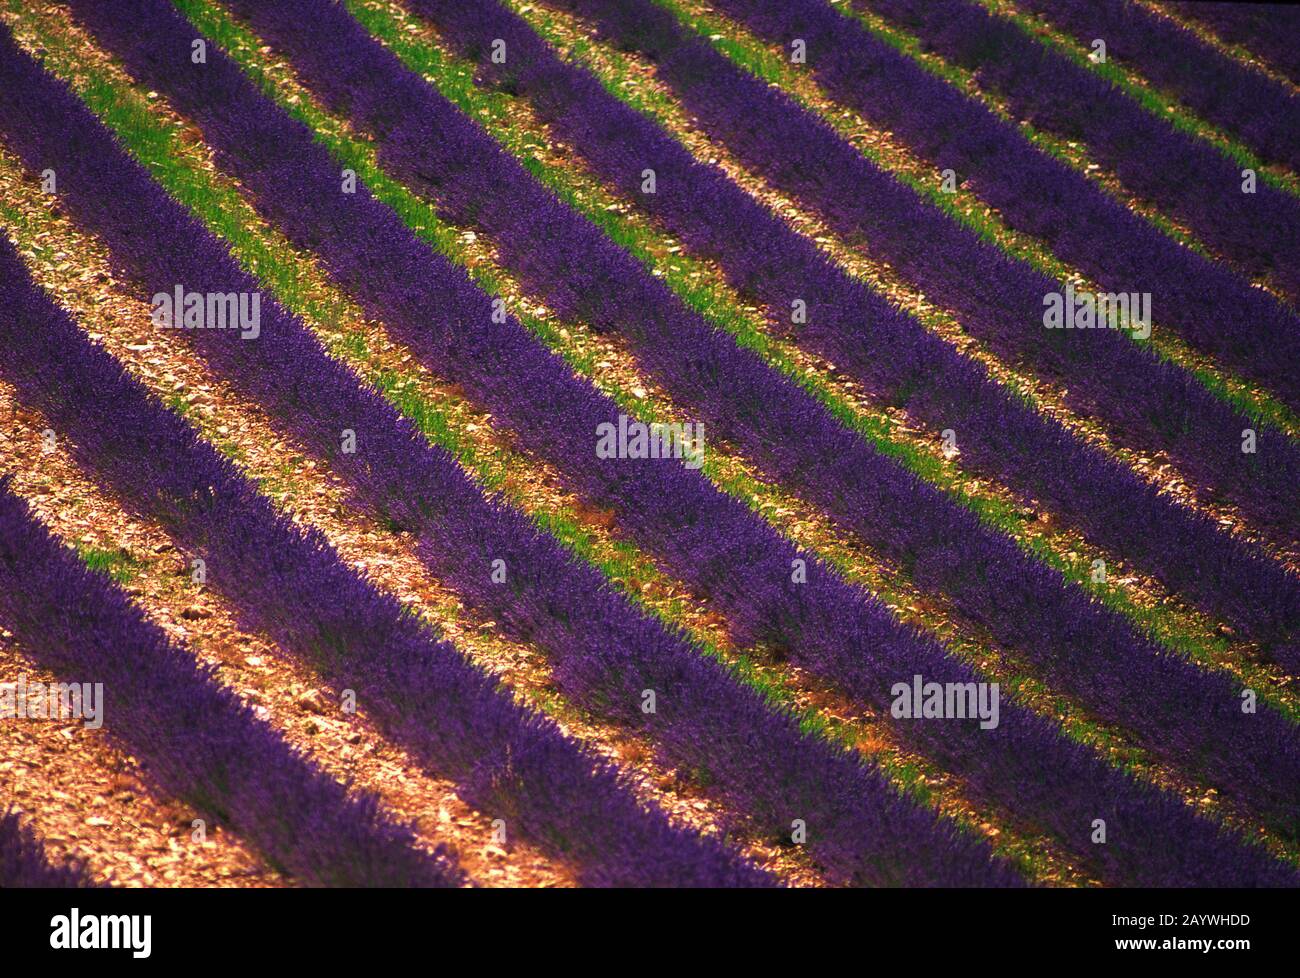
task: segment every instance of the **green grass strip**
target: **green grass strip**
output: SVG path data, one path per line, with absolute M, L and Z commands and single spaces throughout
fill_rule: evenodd
M 137 560 L 125 549 L 78 548 L 78 553 L 81 559 L 90 569 L 108 574 L 110 578 L 119 584 L 128 584 L 139 575 L 139 565 Z

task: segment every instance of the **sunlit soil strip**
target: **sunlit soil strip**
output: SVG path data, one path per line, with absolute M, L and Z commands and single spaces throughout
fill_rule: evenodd
M 1249 644 L 1225 642 L 1219 626 L 1196 611 L 1180 604 L 1155 582 L 1128 571 L 1119 555 L 1094 550 L 1076 533 L 1058 526 L 1049 514 L 1039 514 L 994 483 L 970 479 L 944 457 L 935 439 L 906 426 L 902 412 L 873 410 L 860 390 L 793 346 L 770 339 L 756 307 L 745 306 L 729 288 L 716 267 L 688 258 L 674 239 L 661 233 L 588 175 L 573 154 L 558 148 L 543 125 L 536 122 L 526 104 L 500 105 L 500 96 L 476 91 L 476 101 L 490 106 L 492 121 L 483 120 L 509 150 L 529 160 L 531 169 L 629 248 L 697 308 L 819 396 L 838 416 L 884 451 L 902 458 L 913 470 L 957 496 L 990 523 L 1017 538 L 1022 545 L 1131 617 L 1155 636 L 1207 664 L 1226 665 L 1269 686 L 1280 685 L 1280 673 L 1252 664 Z M 447 70 L 429 74 L 451 97 L 473 68 L 427 58 L 418 67 Z M 608 392 L 618 395 L 619 385 L 606 384 L 602 372 L 608 365 L 595 355 L 573 361 Z M 1106 585 L 1094 585 L 1091 579 L 1091 561 L 1100 556 L 1114 572 Z M 646 386 L 628 370 L 620 387 L 635 394 Z M 719 480 L 743 499 L 755 491 L 755 487 L 733 489 L 729 474 Z M 567 329 L 557 331 L 567 349 L 574 349 Z M 369 4 L 372 28 L 380 24 L 375 4 Z M 659 417 L 682 417 L 678 411 L 658 411 Z M 614 341 L 598 338 L 596 342 L 608 350 Z M 785 522 L 779 513 L 768 518 L 780 526 Z M 426 41 L 427 29 L 411 36 Z M 1295 717 L 1293 698 L 1283 690 Z M 700 154 L 707 146 L 691 146 Z
M 1036 147 L 1072 167 L 1124 204 L 1127 209 L 1140 215 L 1180 243 L 1206 258 L 1232 266 L 1232 260 L 1215 253 L 1213 249 L 1198 238 L 1194 231 L 1160 210 L 1159 206 L 1129 191 L 1113 172 L 1089 157 L 1087 143 L 1070 141 L 1016 117 L 1000 95 L 981 86 L 974 72 L 946 60 L 941 55 L 925 50 L 920 40 L 906 29 L 871 10 L 845 0 L 830 0 L 844 15 L 854 18 L 875 35 L 920 64 L 923 68 L 960 90 L 965 96 L 989 109 L 1002 120 L 1016 127 L 1021 136 Z M 1252 279 L 1252 284 L 1267 291 L 1282 302 L 1288 300 L 1262 279 Z M 1283 170 L 1285 180 L 1294 183 L 1288 172 Z M 1249 277 L 1247 273 L 1238 268 L 1238 275 Z M 1290 188 L 1300 194 L 1300 187 Z
M 1129 0 L 1134 4 L 1160 16 L 1195 34 L 1200 40 L 1227 57 L 1247 65 L 1252 69 L 1264 75 L 1293 94 L 1300 94 L 1300 85 L 1276 68 L 1266 59 L 1237 44 L 1219 37 L 1208 25 L 1193 18 L 1183 16 L 1180 12 L 1152 0 Z
M 1300 176 L 1281 164 L 1265 163 L 1229 133 L 1185 107 L 1175 98 L 1167 96 L 1149 82 L 1141 72 L 1140 66 L 1122 63 L 1108 58 L 1105 63 L 1094 63 L 1088 56 L 1088 49 L 1068 33 L 1057 28 L 1041 15 L 1022 9 L 1011 0 L 975 0 L 993 12 L 1015 21 L 1040 40 L 1116 85 L 1154 114 L 1171 122 L 1174 126 L 1207 141 L 1243 167 L 1253 168 L 1267 183 L 1294 194 L 1300 194 Z M 1191 26 L 1168 11 L 1149 3 L 1138 3 L 1185 27 Z M 1227 48 L 1207 30 L 1198 30 L 1193 27 L 1193 31 L 1223 51 Z M 1264 72 L 1294 92 L 1298 87 L 1274 71 Z M 1265 63 L 1251 54 L 1244 56 L 1257 70 Z
M 47 426 L 37 411 L 24 408 L 18 432 L 24 442 L 0 457 L 0 463 L 46 525 L 65 539 L 75 540 L 120 579 L 135 602 L 170 636 L 217 669 L 217 677 L 292 744 L 341 782 L 358 784 L 378 795 L 399 818 L 415 824 L 426 851 L 445 841 L 457 849 L 473 879 L 489 885 L 554 885 L 572 882 L 565 869 L 551 866 L 527 844 L 512 844 L 509 857 L 492 843 L 491 817 L 473 811 L 456 797 L 452 783 L 426 775 L 403 752 L 386 743 L 360 705 L 355 714 L 344 714 L 307 668 L 284 658 L 270 642 L 237 626 L 238 610 L 192 580 L 188 559 L 159 525 L 130 513 L 83 474 L 61 446 L 46 454 L 40 440 Z M 101 262 L 74 233 L 28 257 L 34 274 L 139 378 L 149 383 L 157 395 L 187 401 L 191 420 L 203 419 L 210 436 L 221 430 L 239 432 L 238 437 L 218 436 L 227 454 L 243 454 L 250 441 L 265 457 L 260 468 L 266 469 L 283 445 L 264 435 L 258 420 L 230 401 L 220 385 L 210 384 L 184 358 L 155 352 L 147 306 L 119 294 L 109 285 Z M 55 270 L 55 263 L 68 258 L 75 272 Z M 11 171 L 5 166 L 0 183 L 6 190 Z
M 1038 270 L 1061 281 L 1072 281 L 1078 290 L 1098 288 L 1081 273 L 1058 260 L 1039 240 L 1007 228 L 981 199 L 960 185 L 955 193 L 940 192 L 940 172 L 882 131 L 872 128 L 860 115 L 832 101 L 809 75 L 786 63 L 780 52 L 694 0 L 654 0 L 683 21 L 684 25 L 713 41 L 718 50 L 741 67 L 782 90 L 835 129 L 839 135 L 864 156 L 895 175 L 949 215 L 1007 253 L 1033 264 Z M 1193 373 L 1207 388 L 1256 420 L 1263 420 L 1295 436 L 1300 436 L 1300 417 L 1267 393 L 1220 368 L 1212 359 L 1196 351 L 1157 321 L 1149 339 L 1142 341 L 1162 357 Z M 632 59 L 639 57 L 619 52 L 618 57 Z
M 776 519 L 783 522 L 796 513 L 809 510 L 799 500 L 778 494 L 743 471 L 737 461 L 724 456 L 720 463 L 715 450 L 712 462 L 705 465 L 705 472 L 726 489 L 763 513 L 765 506 L 776 511 Z M 607 373 L 602 380 L 628 413 L 645 420 L 684 416 L 669 405 L 656 411 L 654 407 L 668 400 L 637 377 L 630 358 L 622 357 L 624 366 L 613 360 L 600 365 L 623 375 L 623 382 L 610 384 Z M 292 71 L 269 56 L 254 60 L 249 52 L 257 45 L 241 32 L 231 30 L 227 20 L 204 16 L 208 9 L 201 3 L 185 4 L 206 32 L 219 38 L 229 51 L 255 62 L 254 74 L 260 78 Z M 518 290 L 499 269 L 490 267 L 493 260 L 470 232 L 461 235 L 459 248 L 432 235 L 433 243 L 468 265 L 481 282 L 488 279 L 490 290 L 512 298 Z M 276 96 L 312 125 L 317 133 L 345 141 L 350 138 L 346 124 L 324 113 L 308 93 L 286 77 L 276 82 Z M 884 578 L 858 557 L 856 569 L 853 545 L 841 543 L 838 556 L 828 551 L 826 555 L 837 561 L 847 575 L 873 590 L 881 589 Z M 338 154 L 375 188 L 387 183 L 373 168 L 373 161 L 367 152 L 353 148 L 356 159 L 342 151 Z M 1105 732 L 1098 733 L 1080 719 L 1073 724 L 1097 747 L 1114 752 L 1113 739 Z M 548 340 L 559 331 L 546 326 L 547 312 L 535 309 L 534 316 L 525 321 Z M 424 206 L 399 193 L 395 205 L 403 214 Z M 438 218 L 426 208 L 416 229 L 439 228 Z M 972 643 L 968 656 L 979 665 L 987 665 L 989 654 Z M 561 349 L 572 361 L 593 359 L 569 343 Z M 1030 681 L 1008 674 L 1004 680 L 1009 688 L 1034 688 Z M 1072 711 L 1058 702 L 1043 710 L 1057 719 Z M 926 628 L 919 604 L 912 604 L 912 623 Z M 1168 786 L 1176 784 L 1172 774 L 1147 772 Z M 1183 785 L 1184 796 L 1202 798 L 1201 790 Z M 824 525 L 812 533 L 829 540 L 832 531 Z M 601 353 L 612 358 L 617 354 L 607 346 Z M 577 324 L 570 324 L 580 336 L 587 335 Z M 515 308 L 510 311 L 523 316 L 527 310 Z M 463 245 L 467 236 L 475 239 L 470 245 Z M 912 594 L 910 600 L 918 602 L 924 599 Z M 1119 763 L 1126 763 L 1126 758 L 1115 757 Z M 1137 762 L 1128 762 L 1137 771 Z
M 954 792 L 943 790 L 947 784 L 941 775 L 928 773 L 925 762 L 884 746 L 884 724 L 864 730 L 861 725 L 850 726 L 831 716 L 809 712 L 802 715 L 806 726 L 847 744 L 869 744 L 900 787 L 925 795 L 967 828 L 992 838 L 998 851 L 1016 860 L 1037 880 L 1056 882 L 1079 883 L 1091 881 L 1055 855 L 1054 849 L 1047 840 L 1014 836 L 975 812 Z M 543 514 L 535 500 L 511 499 L 534 511 L 534 518 L 571 547 L 595 562 L 635 597 L 644 601 L 647 583 L 658 579 L 649 564 L 636 558 L 633 549 L 606 543 L 592 525 L 579 526 L 570 514 L 553 509 Z M 793 695 L 775 675 L 768 676 L 758 669 L 745 669 L 745 661 L 733 652 L 725 658 L 773 700 L 797 707 Z M 433 403 L 415 394 L 397 399 L 432 436 L 447 423 Z M 223 206 L 241 220 L 240 228 L 261 228 L 254 214 L 244 212 L 245 205 L 238 198 L 221 200 Z M 804 882 L 811 878 L 800 857 L 781 852 L 774 859 L 783 859 L 792 866 L 785 877 Z M 643 576 L 642 587 L 635 588 L 611 561 L 616 560 Z M 112 93 L 117 106 L 129 100 L 130 92 L 124 88 Z M 98 52 L 79 51 L 78 65 L 89 64 Z M 462 460 L 474 447 L 463 442 L 450 447 L 461 452 Z M 49 46 L 59 44 L 59 38 L 45 35 L 41 40 Z M 274 260 L 263 271 L 272 278 L 277 274 Z M 497 468 L 520 468 L 514 461 L 508 461 Z M 602 553 L 609 553 L 611 562 L 601 561 Z M 692 808 L 704 807 L 700 801 L 692 800 Z M 282 243 L 276 255 L 289 252 Z M 710 653 L 723 658 L 721 651 L 710 648 Z M 123 135 L 130 143 L 132 134 L 124 131 Z M 657 608 L 649 609 L 664 616 Z
M 1119 460 L 1183 504 L 1207 513 L 1222 527 L 1265 550 L 1294 569 L 1300 566 L 1300 544 L 1287 550 L 1262 537 L 1234 504 L 1206 498 L 1207 493 L 1181 476 L 1179 466 L 1162 451 L 1147 452 L 1117 444 L 1101 422 L 1072 412 L 1053 382 L 1010 368 L 962 327 L 957 316 L 933 304 L 882 261 L 876 261 L 849 244 L 814 215 L 746 169 L 695 126 L 655 76 L 652 64 L 589 40 L 574 20 L 526 4 L 518 9 L 549 42 L 595 74 L 612 94 L 653 118 L 701 161 L 720 166 L 729 178 L 821 248 L 845 270 L 914 315 L 922 324 L 983 366 L 998 382 L 1078 436 Z M 667 281 L 695 307 L 809 388 L 811 379 L 842 396 L 856 386 L 843 378 L 828 378 L 818 359 L 766 333 L 769 324 L 741 325 L 735 312 L 739 307 L 717 266 L 682 253 L 681 245 L 638 214 L 634 206 L 590 177 L 577 153 L 560 150 L 543 125 L 533 122 L 526 106 L 492 102 L 492 133 L 513 152 L 526 159 L 544 155 L 549 164 L 533 168 L 555 190 L 645 261 L 655 260 Z M 443 93 L 454 98 L 461 82 L 449 81 Z M 447 69 L 471 76 L 472 66 Z M 753 320 L 753 307 L 746 307 L 742 319 Z
M 653 744 L 642 737 L 603 724 L 562 700 L 550 688 L 549 663 L 535 650 L 495 635 L 493 622 L 460 615 L 460 605 L 452 593 L 430 577 L 416 557 L 410 538 L 396 538 L 353 512 L 346 488 L 279 438 L 271 421 L 239 404 L 224 385 L 210 381 L 180 346 L 141 344 L 134 332 L 104 321 L 100 338 L 141 380 L 199 424 L 205 436 L 256 479 L 282 509 L 324 531 L 344 559 L 370 575 L 476 659 L 496 671 L 527 703 L 551 712 L 567 731 L 585 740 L 616 763 L 640 776 L 639 793 L 674 817 L 704 832 L 728 830 L 734 818 L 690 781 L 690 773 L 670 770 L 656 760 Z M 475 432 L 479 452 L 492 452 L 489 419 L 458 405 L 459 421 L 453 421 L 439 403 L 453 398 L 434 389 L 426 376 L 411 378 L 416 371 L 406 355 L 377 341 L 380 352 L 365 351 L 366 336 L 377 332 L 375 325 L 358 326 L 360 314 L 322 282 L 309 257 L 298 256 L 250 213 L 243 226 L 266 242 L 271 264 L 298 263 L 302 296 L 334 312 L 348 326 L 338 345 L 351 348 L 374 380 L 430 431 L 449 439 L 453 425 Z M 508 474 L 515 499 L 552 499 L 558 493 L 523 460 L 498 451 L 475 475 L 494 479 L 501 490 Z M 749 854 L 795 883 L 816 884 L 818 879 L 796 848 L 780 849 L 757 839 L 747 842 Z M 123 299 L 139 307 L 123 318 L 149 334 L 149 308 L 139 300 Z M 140 346 L 153 347 L 151 358 L 166 364 L 161 371 L 133 361 Z M 71 227 L 62 227 L 59 240 L 80 240 L 92 251 L 95 245 Z M 186 397 L 194 390 L 203 390 L 199 412 Z M 79 258 L 78 268 L 85 262 L 107 265 L 102 257 Z M 491 835 L 484 818 L 479 841 Z M 150 109 L 161 114 L 165 109 L 160 99 Z M 42 34 L 42 43 L 55 43 L 55 39 Z M 462 442 L 461 452 L 474 450 Z

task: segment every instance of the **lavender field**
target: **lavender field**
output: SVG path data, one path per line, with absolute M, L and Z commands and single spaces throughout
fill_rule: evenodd
M 472 887 L 1300 887 L 1300 71 L 1300 18 L 1284 5 L 1085 0 L 0 0 L 0 886 L 113 888 Z

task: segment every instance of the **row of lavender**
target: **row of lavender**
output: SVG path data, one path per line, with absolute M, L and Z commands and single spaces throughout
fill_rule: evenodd
M 772 42 L 788 45 L 796 36 L 807 43 L 809 70 L 834 98 L 886 129 L 924 158 L 956 171 L 1011 227 L 1045 239 L 1056 254 L 1113 293 L 1150 293 L 1155 324 L 1174 329 L 1192 345 L 1272 389 L 1293 408 L 1300 408 L 1300 380 L 1288 366 L 1300 360 L 1300 319 L 1287 307 L 1221 266 L 1176 242 L 1060 160 L 1031 145 L 1016 128 L 821 0 L 719 0 L 717 5 Z M 1285 255 L 1294 254 L 1294 222 L 1277 222 L 1262 211 L 1257 232 L 1274 257 L 1272 268 L 1295 291 L 1295 267 L 1285 268 Z M 1225 199 L 1244 198 L 1240 174 L 1227 174 L 1216 195 Z M 608 17 L 611 0 L 553 0 Z M 1296 203 L 1270 188 L 1271 206 L 1295 215 Z M 637 0 L 631 5 L 617 4 L 620 18 L 649 7 L 649 0 Z M 1287 236 L 1291 244 L 1264 236 L 1270 232 Z
M 493 323 L 491 301 L 428 249 L 365 192 L 338 193 L 338 168 L 305 129 L 274 109 L 216 52 L 202 68 L 175 70 L 194 30 L 159 3 L 121 6 L 110 20 L 78 7 L 96 33 L 197 121 L 223 161 L 242 178 L 260 208 L 301 244 L 318 249 L 326 267 L 439 372 L 451 376 L 572 477 L 583 493 L 617 509 L 632 534 L 728 613 L 742 641 L 768 640 L 788 647 L 792 657 L 840 681 L 859 699 L 880 707 L 894 681 L 916 671 L 964 682 L 975 679 L 934 644 L 903 630 L 881 608 L 810 560 L 806 584 L 792 584 L 790 570 L 799 553 L 736 503 L 711 490 L 679 465 L 600 462 L 581 448 L 599 423 L 617 417 L 614 405 L 579 383 L 513 320 Z M 1170 798 L 1140 788 L 1019 707 L 1011 707 L 997 732 L 980 732 L 974 723 L 913 726 L 904 730 L 1008 804 L 1031 809 L 1081 852 L 1123 877 L 1159 875 L 1175 879 L 1193 868 L 1159 863 L 1150 840 L 1177 828 L 1205 839 L 1208 828 Z M 361 80 L 382 69 L 381 52 L 343 12 L 327 5 L 303 14 L 279 4 L 250 11 L 284 19 L 288 30 L 313 28 L 306 48 L 330 64 L 350 66 L 338 86 L 362 103 L 411 121 L 412 129 L 427 132 L 430 123 L 403 98 L 377 97 Z M 1079 830 L 1083 813 L 1103 805 L 1131 829 L 1112 851 L 1097 853 Z M 567 603 L 562 616 L 588 630 L 592 644 L 608 642 L 610 618 Z M 494 617 L 513 626 L 520 617 L 500 589 L 477 587 L 471 574 L 472 598 L 490 603 Z M 546 647 L 557 633 L 553 625 L 531 618 L 529 638 Z M 465 141 L 469 122 L 438 128 L 442 142 Z M 1284 722 L 1276 728 L 1282 748 L 1291 733 Z M 531 592 L 544 579 L 529 576 L 521 590 Z M 425 312 L 432 307 L 441 315 L 431 323 Z M 864 662 L 864 648 L 880 652 Z
M 1024 6 L 1089 46 L 1099 37 L 1105 42 L 1107 55 L 1132 65 L 1159 89 L 1174 92 L 1182 102 L 1208 120 L 1240 136 L 1247 145 L 1265 158 L 1300 170 L 1300 98 L 1263 74 L 1226 56 L 1182 26 L 1147 9 L 1133 0 L 1023 0 Z M 1300 40 L 1300 25 L 1294 12 L 1272 11 L 1278 38 L 1290 38 L 1292 45 Z M 1261 5 L 1239 3 L 1234 6 L 1248 8 Z M 1216 4 L 1196 4 L 1211 8 Z
M 408 828 L 388 822 L 374 796 L 349 793 L 294 750 L 184 650 L 172 644 L 104 575 L 90 571 L 71 550 L 49 535 L 5 482 L 0 480 L 0 622 L 37 661 L 68 682 L 102 684 L 104 728 L 140 761 L 143 774 L 160 792 L 191 804 L 197 817 L 240 833 L 275 865 L 312 885 L 457 886 L 464 880 L 453 858 L 420 853 Z M 6 241 L 0 244 L 0 294 L 14 315 L 6 318 L 4 345 L 7 357 L 21 328 L 37 331 L 25 345 L 49 349 L 71 325 L 64 322 L 48 329 L 58 312 L 36 289 L 13 273 L 17 258 Z
M 1295 83 L 1300 86 L 1300 45 L 1296 42 L 1300 34 L 1300 9 L 1283 2 L 1259 3 L 1225 2 L 1207 2 L 1203 0 L 1163 0 L 1162 4 L 1175 13 L 1210 26 L 1222 40 L 1242 46 L 1261 56 Z
M 1300 454 L 1283 433 L 1258 429 L 1258 454 L 1241 451 L 1243 430 L 1257 426 L 1208 392 L 1194 376 L 1158 359 L 1110 329 L 1086 334 L 1039 328 L 1045 298 L 1066 288 L 966 230 L 864 159 L 810 114 L 680 30 L 667 12 L 646 4 L 625 20 L 605 22 L 604 28 L 623 45 L 657 53 L 664 79 L 720 140 L 784 190 L 813 205 L 837 229 L 893 265 L 940 304 L 957 312 L 967 329 L 1014 363 L 1027 359 L 1042 374 L 1067 385 L 1067 402 L 1084 416 L 1101 416 L 1127 441 L 1168 451 L 1194 478 L 1233 498 L 1255 519 L 1295 528 L 1294 486 L 1300 474 Z M 921 337 L 919 327 L 868 307 L 868 314 L 825 302 L 802 334 L 883 397 L 922 412 L 928 402 L 951 408 L 949 398 L 976 399 L 964 378 Z M 728 209 L 715 208 L 711 216 L 720 233 L 698 241 L 725 257 L 752 233 L 745 211 L 728 197 Z M 736 260 L 731 274 L 752 290 L 762 289 L 763 278 Z M 655 213 L 673 207 L 669 194 L 656 194 Z M 1050 488 L 1070 466 L 1038 477 Z M 652 160 L 672 160 L 662 143 L 654 143 Z M 1003 440 L 1001 454 L 1017 459 L 1016 443 Z M 778 254 L 772 250 L 761 272 L 770 274 Z M 442 20 L 443 9 L 426 4 L 423 9 Z M 678 176 L 685 190 L 690 184 L 688 170 Z
M 1113 721 L 1138 729 L 1156 750 L 1178 759 L 1217 757 L 1213 766 L 1242 764 L 1243 746 L 1263 733 L 1253 720 L 1243 724 L 1232 684 L 1205 675 L 1157 648 L 959 509 L 888 462 L 866 467 L 864 445 L 831 422 L 816 428 L 800 422 L 810 411 L 787 410 L 789 385 L 753 386 L 752 357 L 735 349 L 676 306 L 605 239 L 539 189 L 525 172 L 344 16 L 313 5 L 238 4 L 268 42 L 284 51 L 329 100 L 350 97 L 384 115 L 356 120 L 380 138 L 381 159 L 419 184 L 436 177 L 438 202 L 503 243 L 499 254 L 560 309 L 580 307 L 582 317 L 628 331 L 646 365 L 766 464 L 779 479 L 792 481 L 915 570 L 923 585 L 955 595 L 960 604 L 1042 665 L 1047 674 Z M 334 171 L 320 149 L 318 193 L 304 194 L 285 181 L 274 186 L 235 157 L 228 160 L 258 197 L 259 206 L 303 244 L 320 252 L 340 281 L 442 374 L 452 377 L 572 478 L 585 494 L 619 513 L 621 526 L 697 589 L 726 604 L 731 615 L 757 624 L 745 634 L 811 657 L 841 677 L 846 650 L 808 633 L 819 621 L 795 589 L 771 586 L 785 581 L 795 552 L 754 517 L 726 506 L 702 480 L 619 461 L 602 462 L 583 449 L 584 434 L 614 415 L 612 405 L 598 407 L 514 321 L 490 323 L 487 297 L 453 316 L 489 345 L 465 352 L 415 312 L 435 301 L 437 281 L 414 273 L 409 255 L 420 247 L 393 215 L 341 202 L 328 186 Z M 258 114 L 250 96 L 235 101 L 198 71 L 192 86 L 164 68 L 174 60 L 168 53 L 148 55 L 122 38 L 115 46 L 150 85 L 176 93 L 215 144 L 257 159 L 272 149 L 297 162 L 296 181 L 312 153 L 305 130 L 284 125 L 255 134 L 247 121 Z M 1244 780 L 1265 789 L 1276 757 L 1259 742 Z M 1153 714 L 1144 689 L 1162 688 L 1186 713 Z M 1270 720 L 1277 746 L 1294 740 L 1294 731 L 1277 716 Z M 1283 803 L 1283 822 L 1292 822 L 1294 799 Z M 442 260 L 429 256 L 430 271 L 446 274 Z M 807 594 L 820 595 L 820 580 L 809 579 Z M 690 384 L 690 361 L 705 367 Z M 354 70 L 330 73 L 327 66 L 344 63 Z M 100 36 L 112 39 L 112 28 L 96 23 Z M 412 291 L 419 286 L 431 290 L 422 302 Z M 772 445 L 772 428 L 790 439 Z M 523 392 L 515 382 L 520 375 L 531 379 Z M 621 305 L 638 310 L 631 322 Z
M 723 795 L 759 820 L 765 835 L 786 837 L 795 818 L 806 822 L 812 852 L 840 879 L 868 883 L 1013 885 L 1017 877 L 980 844 L 894 792 L 879 774 L 839 748 L 801 732 L 797 717 L 780 712 L 681 639 L 632 609 L 592 567 L 576 563 L 554 540 L 539 535 L 522 515 L 485 499 L 444 453 L 432 448 L 316 345 L 309 331 L 274 302 L 265 302 L 256 341 L 216 332 L 187 334 L 216 371 L 283 420 L 296 440 L 340 472 L 370 511 L 417 533 L 422 556 L 441 575 L 512 634 L 553 652 L 558 686 L 613 719 L 646 727 L 674 763 L 711 773 Z M 389 733 L 433 766 L 467 781 L 469 798 L 585 864 L 587 880 L 634 883 L 763 882 L 763 876 L 724 861 L 719 850 L 628 807 L 626 795 L 608 768 L 578 779 L 568 758 L 581 759 L 549 724 L 511 705 L 506 716 L 494 684 L 433 643 L 391 603 L 346 574 L 318 537 L 310 537 L 311 567 L 298 567 L 304 549 L 212 452 L 195 445 L 158 446 L 174 418 L 123 424 L 123 406 L 140 399 L 122 385 L 102 395 L 68 372 L 73 366 L 48 366 L 46 398 L 68 399 L 58 423 L 75 427 L 86 417 L 114 419 L 82 457 L 139 505 L 156 506 L 136 490 L 164 478 L 185 484 L 163 497 L 212 499 L 198 523 L 166 510 L 154 513 L 209 559 L 209 577 L 241 607 L 256 611 L 272 638 L 308 657 L 328 677 L 354 688 Z M 256 291 L 257 283 L 237 268 L 215 238 L 162 192 L 69 93 L 9 43 L 0 62 L 7 91 L 24 94 L 0 100 L 0 132 L 32 166 L 56 166 L 73 215 L 104 237 L 118 263 L 147 293 L 178 280 L 194 291 Z M 337 432 L 353 428 L 361 450 L 341 455 Z M 224 575 L 217 568 L 267 567 L 267 575 Z M 1277 867 L 1255 864 L 1245 871 L 1270 880 Z M 656 711 L 642 712 L 645 690 L 656 691 Z M 492 581 L 495 560 L 508 570 L 507 582 Z M 119 471 L 117 461 L 149 469 Z
M 1243 193 L 1240 164 L 1149 111 L 1106 80 L 1031 37 L 1012 22 L 990 13 L 975 0 L 867 0 L 860 4 L 902 24 L 943 57 L 975 73 L 980 85 L 1001 97 L 1015 115 L 1065 139 L 1085 142 L 1093 159 L 1112 172 L 1131 190 L 1186 226 L 1212 250 L 1235 263 L 1252 278 L 1268 278 L 1292 300 L 1300 294 L 1300 199 L 1260 182 L 1251 193 Z M 1231 89 L 1222 78 L 1212 91 L 1228 91 L 1254 110 L 1246 116 L 1279 141 L 1285 137 L 1300 160 L 1300 141 L 1281 134 L 1300 132 L 1300 97 L 1288 101 L 1289 116 L 1270 116 L 1247 86 Z M 1142 26 L 1143 50 L 1161 50 L 1160 40 Z M 1196 60 L 1198 76 L 1207 61 Z M 1154 16 L 1156 26 L 1173 26 Z M 1268 81 L 1249 72 L 1246 79 Z

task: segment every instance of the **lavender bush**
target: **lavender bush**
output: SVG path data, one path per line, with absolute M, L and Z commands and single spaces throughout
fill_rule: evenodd
M 1300 49 L 1293 41 L 1300 32 L 1300 10 L 1287 3 L 1208 2 L 1204 0 L 1164 0 L 1163 5 L 1177 13 L 1207 25 L 1222 39 L 1230 43 L 1239 44 L 1260 56 L 1296 84 L 1300 84 Z

